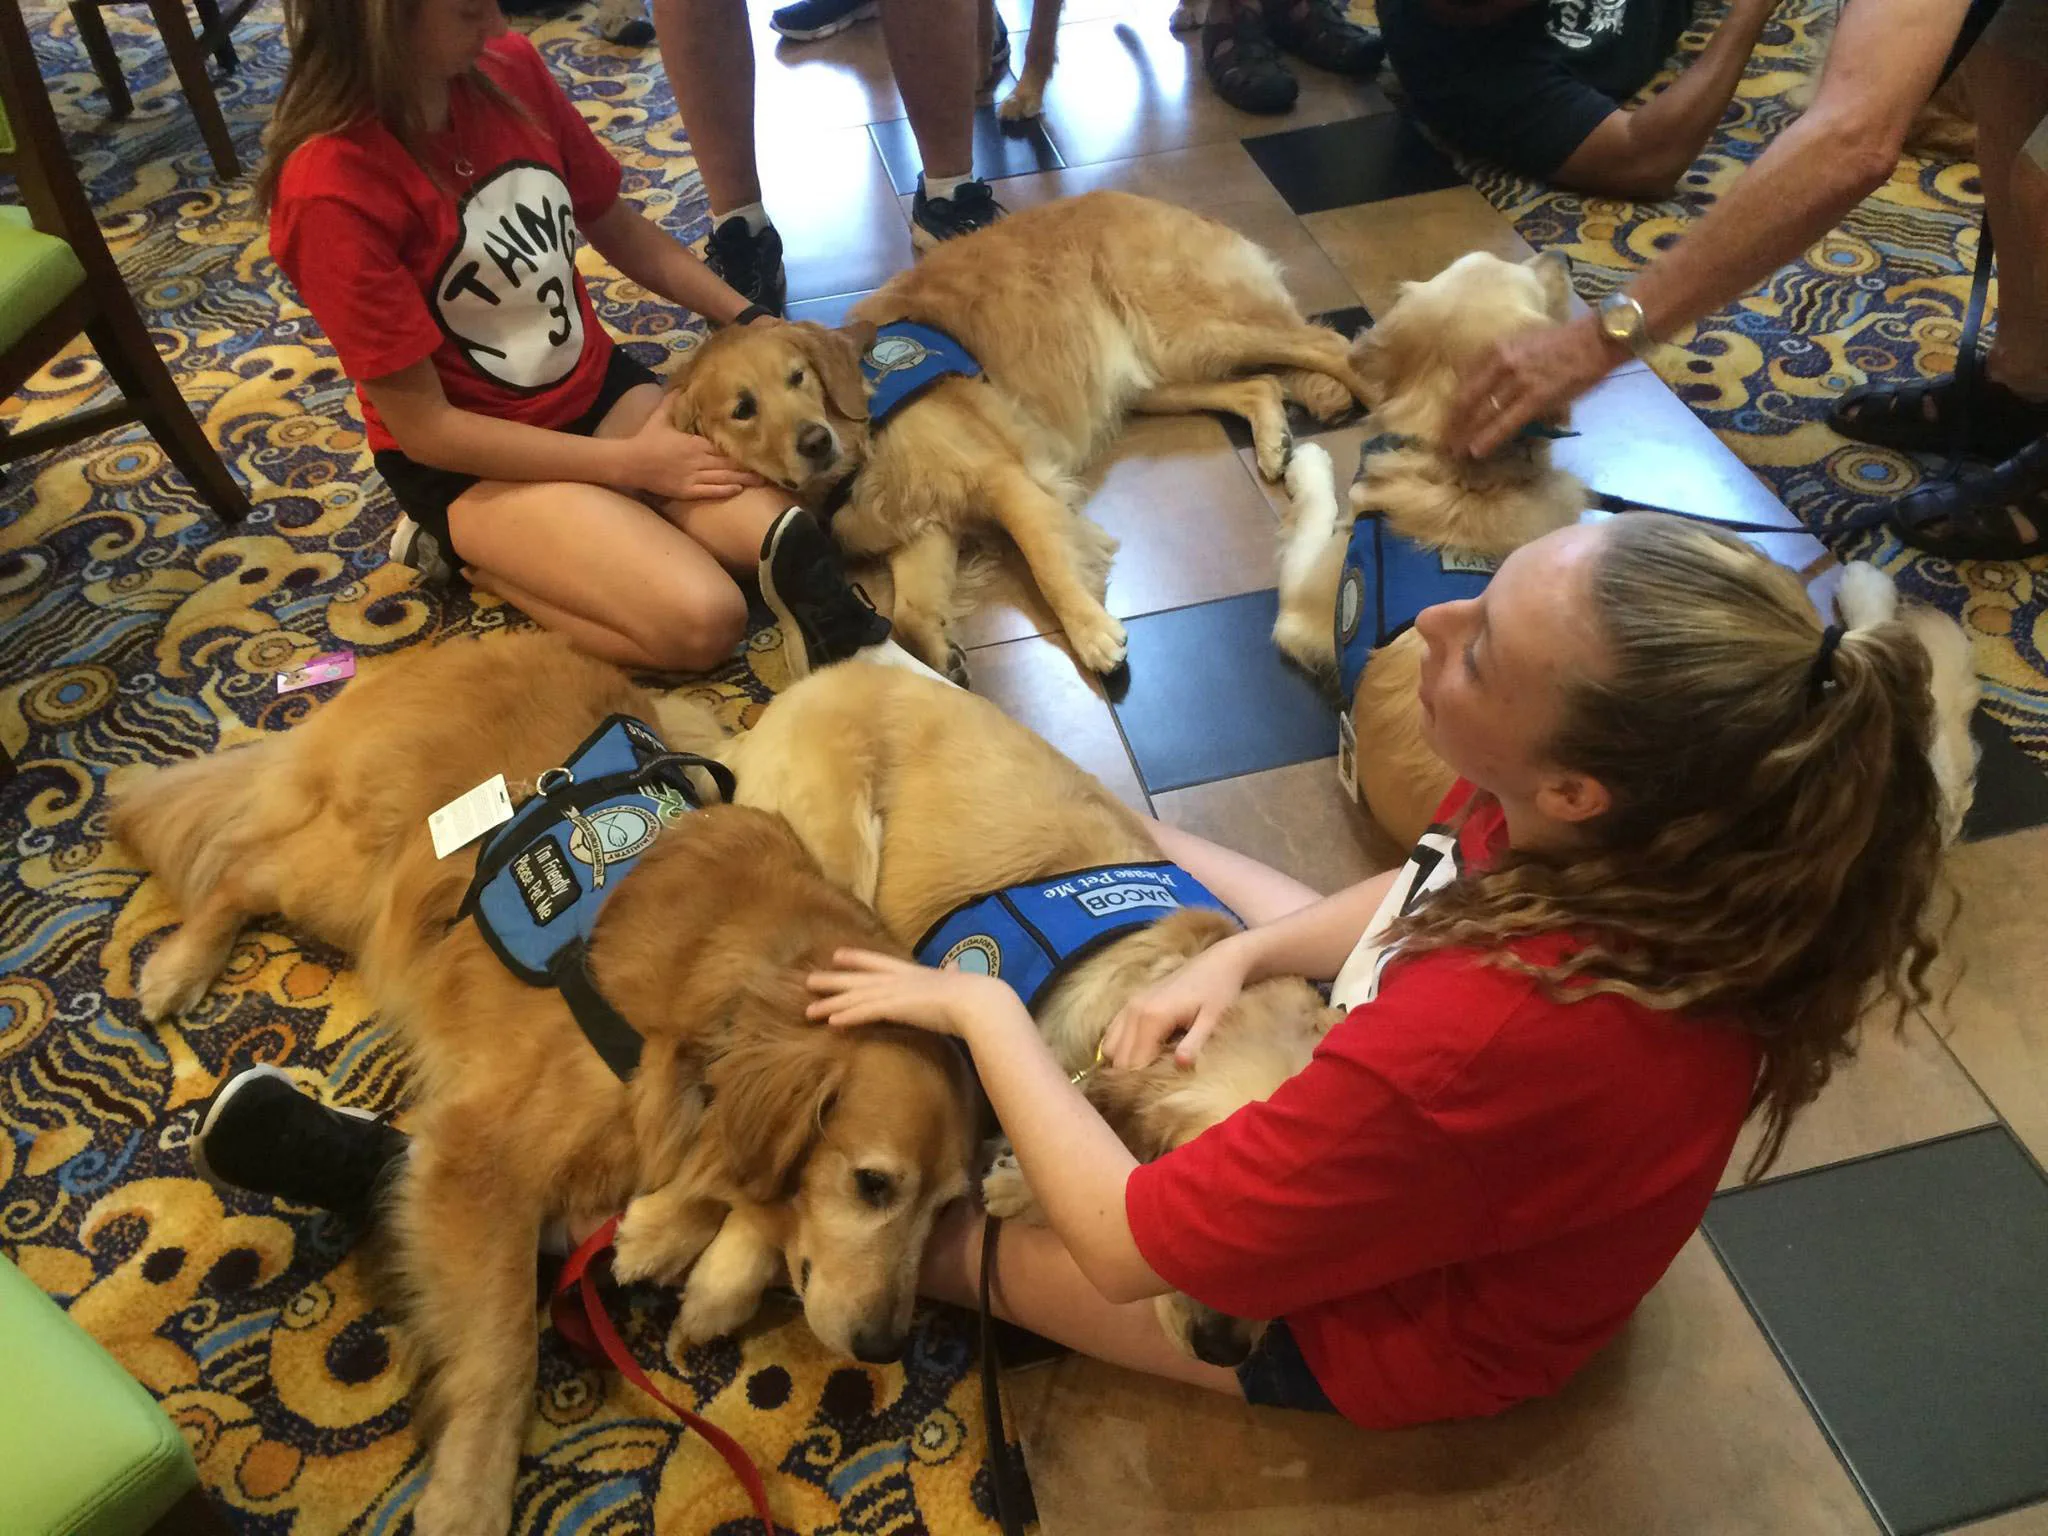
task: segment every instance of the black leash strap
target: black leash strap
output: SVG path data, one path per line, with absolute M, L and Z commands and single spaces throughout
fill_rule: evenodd
M 994 1333 L 994 1317 L 991 1300 L 992 1276 L 997 1252 L 1000 1220 L 990 1214 L 984 1218 L 979 1281 L 979 1325 L 981 1392 L 990 1456 L 990 1477 L 998 1524 L 1003 1536 L 1024 1536 L 1031 1500 L 1021 1481 L 1021 1450 L 1010 1443 L 1005 1429 L 1000 1388 L 1000 1364 Z

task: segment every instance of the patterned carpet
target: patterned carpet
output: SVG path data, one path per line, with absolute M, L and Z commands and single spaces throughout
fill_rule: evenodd
M 382 554 L 394 510 L 375 480 L 332 355 L 268 256 L 243 183 L 220 189 L 140 14 L 108 10 L 139 104 L 132 122 L 109 126 L 70 21 L 31 8 L 30 25 L 75 153 L 161 349 L 256 502 L 254 519 L 228 538 L 167 485 L 161 452 L 137 430 L 7 471 L 0 493 L 0 738 L 22 769 L 0 801 L 0 1246 L 160 1397 L 194 1444 L 205 1481 L 243 1530 L 312 1536 L 397 1529 L 420 1483 L 421 1462 L 393 1349 L 344 1228 L 324 1215 L 218 1195 L 188 1172 L 186 1145 L 200 1105 L 229 1064 L 276 1060 L 344 1103 L 385 1110 L 400 1096 L 396 1055 L 342 958 L 273 930 L 247 934 L 222 987 L 174 1029 L 141 1026 L 133 995 L 134 963 L 167 915 L 106 834 L 106 789 L 130 765 L 185 757 L 300 717 L 309 695 L 275 695 L 276 672 L 337 645 L 377 654 L 440 633 L 501 626 L 505 609 L 412 590 Z M 626 1335 L 660 1384 L 740 1438 L 767 1473 L 778 1516 L 799 1532 L 970 1533 L 993 1529 L 972 1333 L 962 1315 L 924 1311 L 902 1367 L 852 1367 L 827 1356 L 798 1319 L 669 1359 L 663 1351 L 676 1300 L 636 1292 Z M 712 1452 L 615 1376 L 588 1368 L 548 1333 L 514 1531 L 756 1532 L 741 1492 Z M 578 97 L 604 103 L 600 130 L 628 167 L 627 188 L 701 234 L 703 197 L 653 56 L 589 43 L 586 12 L 544 24 L 535 36 Z M 251 156 L 285 62 L 273 4 L 237 31 L 243 67 L 222 92 L 242 153 Z M 616 279 L 593 285 L 600 316 L 651 365 L 685 342 L 670 314 Z M 786 681 L 776 632 L 764 630 L 746 655 L 701 689 L 733 725 Z M 22 426 L 80 405 L 104 386 L 99 364 L 82 348 L 0 416 Z
M 216 184 L 155 40 L 137 12 L 107 11 L 138 99 L 134 119 L 109 125 L 68 15 L 32 3 L 29 20 L 71 144 L 161 349 L 257 504 L 253 521 L 227 538 L 169 487 L 157 447 L 136 430 L 0 474 L 0 739 L 22 768 L 0 811 L 0 1245 L 161 1396 L 196 1445 L 206 1482 L 249 1532 L 394 1530 L 419 1482 L 420 1460 L 389 1342 L 341 1227 L 318 1214 L 220 1198 L 188 1174 L 185 1147 L 198 1106 L 229 1064 L 277 1060 L 346 1103 L 384 1110 L 398 1102 L 397 1062 L 343 959 L 271 930 L 248 935 L 225 986 L 175 1029 L 141 1027 L 132 992 L 133 963 L 166 918 L 154 892 L 106 840 L 106 789 L 133 765 L 183 757 L 298 718 L 309 696 L 274 694 L 276 672 L 337 645 L 368 654 L 508 620 L 489 600 L 419 592 L 382 555 L 394 509 L 376 481 L 333 356 L 270 261 L 243 184 Z M 1947 371 L 1974 245 L 1975 195 L 1969 166 L 1913 163 L 1808 260 L 1710 322 L 1670 382 L 1816 528 L 1916 481 L 1911 461 L 1841 445 L 1818 422 L 1843 380 Z M 904 1368 L 852 1368 L 826 1359 L 797 1322 L 669 1360 L 661 1356 L 673 1301 L 637 1295 L 628 1330 L 642 1360 L 741 1439 L 770 1472 L 779 1511 L 800 1532 L 970 1533 L 992 1528 L 971 1342 L 957 1319 L 927 1315 Z M 638 1395 L 576 1361 L 549 1335 L 515 1529 L 738 1531 L 744 1504 L 710 1454 Z M 541 24 L 535 38 L 627 167 L 627 187 L 679 231 L 702 234 L 704 201 L 654 58 L 589 41 L 587 7 Z M 1869 547 L 1915 591 L 1968 619 L 1996 710 L 2037 754 L 2048 753 L 2039 569 L 1919 559 L 1873 537 Z M 1481 172 L 1476 179 L 1534 245 L 1569 249 L 1588 292 L 1618 279 L 1680 228 L 1687 210 L 1590 202 Z M 1819 0 L 1788 0 L 1687 200 L 1696 203 L 1727 183 L 1778 121 Z M 252 155 L 284 64 L 273 2 L 237 31 L 244 66 L 221 90 L 243 152 Z M 585 255 L 600 315 L 652 365 L 692 338 Z M 87 403 L 106 383 L 83 347 L 0 408 L 0 423 L 26 426 Z M 760 632 L 743 658 L 702 688 L 731 723 L 743 723 L 785 678 L 774 631 Z

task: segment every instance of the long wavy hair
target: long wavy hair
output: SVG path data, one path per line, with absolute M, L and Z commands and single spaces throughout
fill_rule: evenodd
M 1492 962 L 1536 975 L 1555 997 L 1614 992 L 1660 1010 L 1689 1010 L 1727 1020 L 1758 1038 L 1763 1059 L 1750 1108 L 1763 1116 L 1763 1135 L 1746 1172 L 1754 1180 L 1779 1156 L 1790 1122 L 1852 1053 L 1865 1009 L 1891 1007 L 1898 1023 L 1930 997 L 1926 977 L 1941 939 L 1935 911 L 1942 866 L 1941 792 L 1927 755 L 1934 723 L 1926 650 L 1897 619 L 1848 632 L 1819 670 L 1824 627 L 1797 577 L 1736 538 L 1674 517 L 1632 513 L 1610 523 L 1590 580 L 1610 664 L 1569 684 L 1549 759 L 1601 782 L 1612 807 L 1583 828 L 1588 843 L 1568 860 L 1523 851 L 1447 888 L 1389 930 L 1408 954 L 1450 946 L 1485 948 Z M 1555 966 L 1535 966 L 1508 948 L 1513 939 L 1561 930 L 1583 941 Z
M 446 182 L 419 153 L 425 131 L 414 87 L 418 73 L 410 42 L 422 0 L 285 0 L 284 11 L 290 59 L 265 141 L 265 155 L 254 185 L 258 213 L 267 212 L 274 200 L 286 161 L 299 146 L 320 134 L 337 132 L 370 118 L 382 124 L 439 185 Z M 524 117 L 526 111 L 480 70 L 472 67 L 462 78 Z

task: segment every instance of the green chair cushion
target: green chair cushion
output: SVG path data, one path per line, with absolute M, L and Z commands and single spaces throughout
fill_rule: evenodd
M 0 1359 L 6 1362 L 4 1391 L 0 1391 L 0 1501 L 7 1536 L 140 1536 L 198 1482 L 195 1465 L 184 1439 L 153 1398 L 105 1350 L 7 1260 L 0 1257 Z
M 84 269 L 70 246 L 61 239 L 33 229 L 25 209 L 0 206 L 0 353 L 10 348 L 69 297 L 85 281 Z

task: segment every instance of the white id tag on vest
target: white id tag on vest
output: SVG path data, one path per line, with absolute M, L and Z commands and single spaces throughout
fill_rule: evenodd
M 445 858 L 497 826 L 511 819 L 514 813 L 504 776 L 500 773 L 443 806 L 429 817 L 429 827 L 437 859 Z
M 1338 715 L 1338 751 L 1336 760 L 1338 775 L 1347 794 L 1355 803 L 1361 798 L 1357 781 L 1355 731 L 1349 714 L 1346 710 Z

